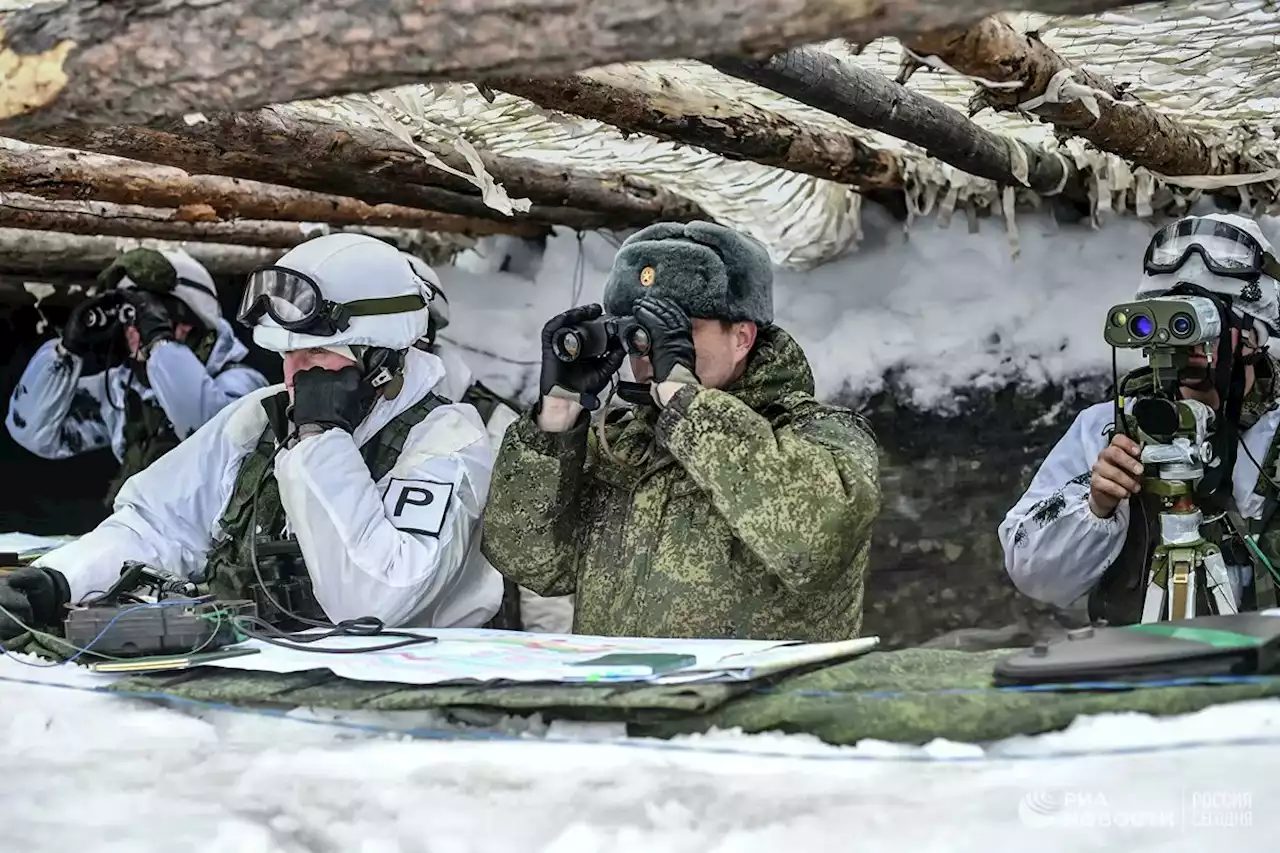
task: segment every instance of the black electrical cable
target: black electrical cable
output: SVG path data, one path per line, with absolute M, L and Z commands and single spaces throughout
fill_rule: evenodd
M 278 454 L 284 445 L 280 442 L 269 457 L 252 493 L 250 519 L 248 528 L 250 560 L 255 576 L 263 593 L 275 608 L 296 621 L 316 628 L 329 629 L 325 634 L 311 635 L 284 631 L 257 617 L 237 617 L 234 621 L 237 628 L 247 636 L 270 644 L 301 651 L 342 654 L 384 651 L 415 645 L 435 643 L 437 638 L 430 636 L 422 636 L 408 632 L 386 629 L 384 623 L 375 617 L 364 617 L 332 623 L 309 619 L 291 611 L 275 598 L 262 576 L 257 558 L 258 501 L 262 488 Z M 387 637 L 401 637 L 398 642 L 352 649 L 305 649 L 307 644 L 338 636 Z M 245 629 L 245 623 L 260 626 L 267 632 L 275 635 L 276 639 Z

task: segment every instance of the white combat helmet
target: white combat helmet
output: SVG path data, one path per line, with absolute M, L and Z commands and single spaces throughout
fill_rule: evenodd
M 104 274 L 108 282 L 118 289 L 137 289 L 152 292 L 168 292 L 183 303 L 210 329 L 216 329 L 223 314 L 216 293 L 216 284 L 207 269 L 184 250 L 142 248 L 133 250 L 119 257 Z M 163 258 L 170 268 L 162 270 L 165 262 L 154 262 L 157 255 Z M 140 276 L 151 281 L 136 281 L 134 276 Z
M 310 348 L 380 347 L 400 351 L 407 349 L 427 332 L 431 292 L 428 282 L 412 269 L 404 254 L 381 240 L 361 234 L 339 233 L 315 238 L 295 247 L 274 264 L 255 271 L 248 280 L 237 317 L 253 329 L 254 341 L 263 348 L 281 353 Z
M 429 309 L 429 313 L 435 332 L 447 328 L 449 321 L 449 304 L 440 279 L 434 268 L 420 258 L 407 252 L 403 252 L 415 273 L 426 282 L 432 294 Z
M 1203 216 L 1187 216 L 1163 228 L 1152 238 L 1144 258 L 1144 271 L 1137 295 L 1138 299 L 1157 297 L 1167 293 L 1178 284 L 1187 283 L 1230 297 L 1233 311 L 1253 322 L 1259 345 L 1264 345 L 1270 336 L 1280 334 L 1280 267 L 1272 245 L 1253 218 L 1237 214 L 1214 213 Z M 1242 275 L 1227 275 L 1236 271 Z

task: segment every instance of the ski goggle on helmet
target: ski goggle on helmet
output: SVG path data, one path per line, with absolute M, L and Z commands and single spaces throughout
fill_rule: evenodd
M 283 329 L 292 332 L 322 337 L 335 335 L 349 327 L 351 318 L 412 312 L 428 306 L 427 300 L 419 294 L 372 298 L 339 303 L 325 299 L 317 282 L 303 273 L 280 266 L 268 266 L 257 269 L 249 276 L 237 315 L 239 321 L 249 327 L 256 325 L 264 316 L 268 316 Z
M 1198 254 L 1209 271 L 1216 275 L 1252 281 L 1265 274 L 1280 281 L 1280 263 L 1252 234 L 1228 222 L 1211 218 L 1189 217 L 1169 225 L 1159 231 L 1150 241 L 1144 259 L 1144 269 L 1150 275 L 1174 274 L 1193 254 Z

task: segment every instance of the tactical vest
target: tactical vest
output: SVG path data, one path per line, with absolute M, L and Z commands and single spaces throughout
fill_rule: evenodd
M 222 600 L 245 599 L 259 601 L 259 615 L 270 621 L 279 621 L 269 600 L 264 603 L 257 572 L 251 557 L 251 547 L 266 541 L 279 542 L 283 535 L 286 519 L 274 473 L 275 437 L 268 424 L 254 449 L 241 462 L 228 503 L 220 520 L 224 537 L 209 553 L 204 574 L 210 593 Z M 396 416 L 365 443 L 360 451 L 375 483 L 389 473 L 399 458 L 410 431 L 436 408 L 450 402 L 430 392 L 425 398 Z M 296 559 L 296 597 L 291 595 L 289 609 L 302 614 L 324 614 L 311 591 L 309 579 L 299 553 Z M 284 578 L 263 576 L 269 586 L 277 581 L 286 582 Z M 252 526 L 256 493 L 256 529 Z
M 173 426 L 163 409 L 157 402 L 144 400 L 134 388 L 127 388 L 125 395 L 125 408 L 123 432 L 124 453 L 119 470 L 110 485 L 105 501 L 108 508 L 112 508 L 116 496 L 126 480 L 143 470 L 181 442 Z
M 1122 551 L 1090 594 L 1088 606 L 1090 620 L 1105 620 L 1112 625 L 1135 624 L 1141 620 L 1149 571 L 1155 547 L 1160 541 L 1158 496 L 1141 492 L 1129 498 L 1129 522 Z M 1242 535 L 1260 535 L 1257 544 L 1273 568 L 1280 569 L 1280 520 L 1274 517 L 1280 504 L 1280 495 L 1261 474 L 1255 492 L 1265 498 L 1260 519 L 1243 519 L 1233 512 L 1200 526 L 1203 539 L 1221 548 L 1226 563 L 1251 566 L 1253 581 L 1243 592 L 1239 608 L 1241 612 L 1275 607 L 1277 603 L 1276 585 L 1270 568 L 1242 540 Z M 1262 469 L 1273 477 L 1280 454 L 1280 433 L 1278 429 L 1261 461 Z M 1196 579 L 1197 616 L 1214 615 L 1215 608 L 1203 579 Z M 1253 465 L 1252 461 L 1242 452 L 1234 464 Z M 1266 411 L 1254 403 L 1255 412 Z M 1275 375 L 1273 362 L 1271 382 Z
M 118 492 L 129 478 L 147 468 L 181 441 L 163 408 L 154 400 L 145 400 L 131 384 L 126 388 L 123 433 L 123 455 L 120 467 L 110 485 L 104 502 L 112 510 Z M 216 335 L 206 335 L 193 350 L 202 363 L 206 363 L 217 340 Z
M 499 395 L 478 381 L 472 384 L 463 395 L 461 402 L 465 404 L 470 404 L 476 408 L 482 420 L 487 426 L 498 406 L 505 405 L 518 413 L 521 409 L 519 404 Z

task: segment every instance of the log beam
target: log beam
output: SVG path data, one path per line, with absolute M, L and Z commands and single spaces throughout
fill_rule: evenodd
M 710 65 L 724 73 L 759 85 L 863 127 L 880 131 L 923 147 L 929 155 L 963 171 L 1005 185 L 1026 186 L 1045 196 L 1061 193 L 1080 204 L 1088 202 L 1088 193 L 1071 161 L 1015 139 L 982 129 L 959 111 L 897 83 L 872 70 L 843 62 L 829 53 L 811 48 L 794 48 L 764 60 L 730 58 L 711 60 Z
M 467 180 L 434 167 L 397 137 L 378 129 L 336 124 L 283 108 L 206 115 L 206 120 L 190 125 L 181 120 L 161 120 L 146 126 L 99 127 L 74 125 L 23 134 L 28 142 L 109 154 L 180 168 L 192 173 L 227 176 L 316 191 L 337 193 L 370 202 L 416 206 L 482 220 L 566 225 L 580 230 L 641 227 L 657 221 L 685 221 L 711 218 L 699 205 L 641 179 L 613 174 L 591 174 L 519 158 L 482 154 L 488 172 L 515 197 L 527 197 L 534 203 L 529 211 L 509 216 L 486 205 L 478 189 Z M 433 152 L 449 165 L 462 170 L 468 169 L 461 155 L 437 148 Z
M 1078 135 L 1101 150 L 1120 156 L 1161 176 L 1204 175 L 1262 171 L 1260 164 L 1231 162 L 1230 158 L 1215 158 L 1203 137 L 1196 131 L 1148 107 L 1110 79 L 1081 69 L 1076 69 L 1033 34 L 1022 34 L 1001 17 L 990 17 L 968 28 L 932 32 L 907 40 L 906 44 L 918 55 L 938 57 L 962 73 L 999 82 L 1017 82 L 1023 85 L 1012 89 L 982 89 L 979 104 L 1010 112 L 1021 104 L 1044 95 L 1054 76 L 1070 70 L 1072 80 L 1104 93 L 1096 99 L 1100 114 L 1096 118 L 1084 104 L 1075 99 L 1062 104 L 1046 103 L 1029 110 L 1064 133 Z M 1107 98 L 1124 101 L 1117 105 Z
M 763 56 L 794 46 L 842 36 L 864 44 L 878 37 L 957 27 L 1008 8 L 1054 13 L 1087 13 L 1126 5 L 1132 0 L 857 0 L 653 0 L 647 3 L 612 0 L 324 0 L 220 0 L 65 0 L 0 13 L 0 136 L 71 122 L 137 123 L 204 110 L 243 110 L 268 104 L 380 89 L 429 80 L 480 80 L 494 76 L 530 74 L 560 75 L 610 63 L 669 58 L 748 54 Z
M 43 274 L 98 273 L 122 253 L 134 248 L 143 247 L 185 250 L 215 275 L 245 275 L 260 266 L 272 263 L 280 258 L 287 250 L 202 242 L 185 242 L 74 235 L 0 227 L 0 269 L 10 276 L 15 274 L 39 276 Z
M 539 77 L 508 77 L 492 80 L 491 86 L 530 101 L 541 107 L 600 121 L 626 132 L 641 133 L 671 142 L 696 146 L 735 160 L 749 161 L 846 184 L 860 190 L 900 189 L 903 184 L 902 164 L 893 152 L 876 149 L 855 136 L 803 125 L 777 113 L 720 97 L 714 93 L 683 85 L 671 78 L 658 78 L 642 69 L 613 66 L 558 79 Z
M 328 227 L 317 223 L 279 222 L 252 220 L 197 222 L 182 220 L 180 210 L 95 202 L 61 202 L 18 193 L 0 192 L 0 227 L 57 232 L 71 234 L 216 242 L 273 248 L 289 248 L 328 232 Z
M 184 220 L 180 210 L 97 202 L 55 201 L 24 194 L 0 192 L 0 227 L 78 234 L 168 240 L 185 240 L 288 249 L 319 236 L 340 231 L 365 234 L 396 244 L 400 248 L 422 254 L 436 264 L 475 244 L 473 239 L 461 235 L 368 226 L 342 226 L 334 228 L 324 223 L 310 223 L 245 220 L 201 222 Z
M 373 205 L 352 198 L 218 176 L 189 174 L 183 170 L 133 160 L 0 141 L 0 191 L 27 193 L 49 199 L 86 200 L 177 209 L 177 218 L 197 223 L 242 217 L 247 219 L 400 227 L 477 236 L 506 233 L 535 238 L 547 233 L 547 226 L 534 223 L 462 217 L 390 204 Z

